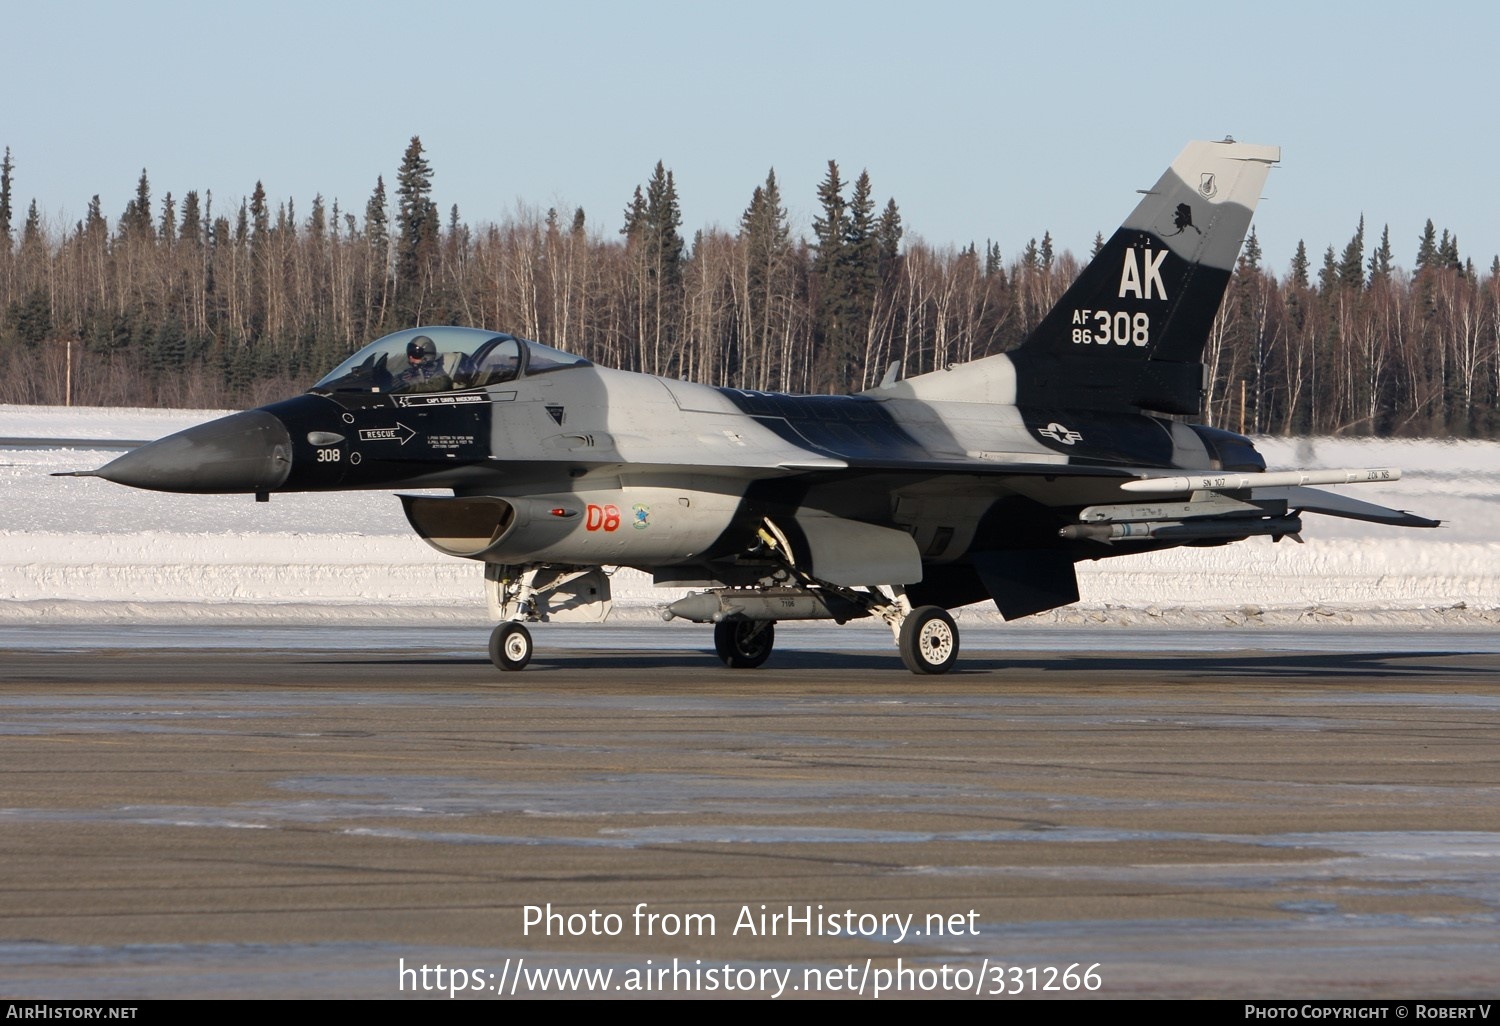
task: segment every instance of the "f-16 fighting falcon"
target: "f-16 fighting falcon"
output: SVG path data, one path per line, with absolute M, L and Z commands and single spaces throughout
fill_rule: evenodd
M 1323 514 L 1403 527 L 1434 527 L 1438 522 L 1308 486 L 1396 480 L 1399 470 L 1270 471 L 1248 437 L 1188 422 L 1205 400 L 1202 352 L 1277 148 L 1226 141 L 1190 143 L 1024 342 L 1009 352 L 903 379 L 894 365 L 877 387 L 852 395 L 797 395 L 724 388 L 599 367 L 580 357 L 508 334 L 466 327 L 420 326 L 371 341 L 300 396 L 193 427 L 126 453 L 90 475 L 141 488 L 193 494 L 394 488 L 451 490 L 452 495 L 400 495 L 411 528 L 442 554 L 480 562 L 495 626 L 488 649 L 497 668 L 518 671 L 534 654 L 528 624 L 606 618 L 611 604 L 608 566 L 649 571 L 657 585 L 696 590 L 666 606 L 666 615 L 712 625 L 717 655 L 729 667 L 757 667 L 772 654 L 776 621 L 878 617 L 890 626 L 903 663 L 916 674 L 941 674 L 954 666 L 961 640 L 950 609 L 988 600 L 1009 620 L 1077 602 L 1076 562 L 1168 548 L 1300 535 L 1305 514 Z

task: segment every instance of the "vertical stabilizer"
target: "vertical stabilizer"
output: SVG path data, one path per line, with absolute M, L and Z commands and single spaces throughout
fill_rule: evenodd
M 1017 371 L 1017 403 L 1026 406 L 1155 411 L 1177 414 L 1198 414 L 1203 396 L 1202 352 L 1271 165 L 1280 159 L 1280 147 L 1225 142 L 1190 142 L 1056 305 L 1011 356 Z

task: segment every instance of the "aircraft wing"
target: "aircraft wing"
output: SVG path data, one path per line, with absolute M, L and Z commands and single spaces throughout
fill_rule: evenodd
M 1110 465 L 1024 461 L 1011 462 L 967 457 L 944 458 L 931 456 L 919 459 L 832 459 L 783 464 L 787 471 L 825 471 L 838 469 L 912 479 L 935 475 L 968 477 L 961 490 L 974 490 L 976 478 L 988 480 L 992 489 L 1028 494 L 1034 491 L 1024 479 L 1069 480 L 1074 487 L 1058 493 L 1058 498 L 1075 502 L 1101 502 L 1105 494 L 1124 492 L 1126 498 L 1145 497 L 1159 505 L 1173 496 L 1181 499 L 1174 507 L 1183 516 L 1219 516 L 1237 499 L 1262 508 L 1282 503 L 1288 511 L 1314 513 L 1392 526 L 1434 528 L 1443 522 L 1308 485 L 1386 483 L 1401 479 L 1399 468 L 1270 471 L 1254 473 L 1180 472 Z

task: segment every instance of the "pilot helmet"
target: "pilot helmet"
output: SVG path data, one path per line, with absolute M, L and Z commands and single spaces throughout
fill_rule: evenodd
M 418 335 L 408 343 L 406 352 L 409 359 L 416 358 L 425 361 L 435 358 L 437 352 L 434 341 L 429 337 L 424 335 Z

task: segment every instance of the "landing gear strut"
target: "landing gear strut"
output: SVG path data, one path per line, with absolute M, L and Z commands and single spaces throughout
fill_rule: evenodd
M 774 643 L 774 621 L 760 621 L 745 619 L 726 619 L 714 624 L 714 643 L 717 654 L 726 666 L 732 668 L 755 668 L 761 666 L 770 656 Z

